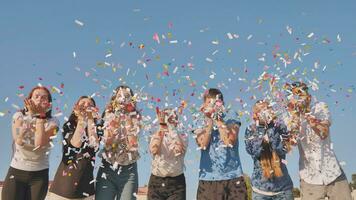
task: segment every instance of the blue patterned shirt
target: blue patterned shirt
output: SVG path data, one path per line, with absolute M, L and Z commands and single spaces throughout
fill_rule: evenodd
M 239 177 L 243 175 L 238 148 L 239 150 L 238 139 L 233 147 L 226 147 L 220 137 L 219 131 L 217 129 L 212 131 L 211 136 L 210 142 L 208 146 L 205 150 L 201 150 L 200 168 L 199 175 L 199 180 L 212 181 L 228 180 L 233 179 Z M 226 124 L 240 124 L 237 120 L 227 120 Z
M 246 129 L 245 136 L 246 151 L 252 156 L 254 163 L 254 168 L 253 173 L 251 179 L 252 185 L 259 190 L 267 192 L 279 192 L 293 189 L 293 183 L 288 173 L 286 166 L 283 162 L 280 163 L 281 169 L 284 175 L 280 177 L 273 177 L 269 179 L 263 177 L 262 169 L 260 163 L 260 158 L 262 150 L 262 143 L 264 134 L 268 134 L 269 139 L 271 148 L 273 150 L 278 154 L 281 161 L 285 159 L 287 153 L 282 141 L 284 137 L 288 136 L 287 127 L 281 124 L 270 124 L 267 128 L 259 126 L 251 125 Z M 251 127 L 256 126 L 253 128 Z

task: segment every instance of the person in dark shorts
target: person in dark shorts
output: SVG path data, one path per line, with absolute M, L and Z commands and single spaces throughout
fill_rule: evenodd
M 178 122 L 178 115 L 176 111 L 168 108 L 161 111 L 157 108 L 157 116 L 159 120 L 159 129 L 151 138 L 150 147 L 150 151 L 153 156 L 152 165 L 152 172 L 148 186 L 148 200 L 186 200 L 186 185 L 184 173 L 184 158 L 188 142 L 187 134 L 183 133 L 183 124 Z
M 220 90 L 212 88 L 205 92 L 203 98 L 204 102 L 201 108 L 201 111 L 204 116 L 204 126 L 197 128 L 194 132 L 196 135 L 196 141 L 201 151 L 199 178 L 199 182 L 197 194 L 197 200 L 231 200 L 239 199 L 243 200 L 247 199 L 247 191 L 240 160 L 238 148 L 238 134 L 240 125 L 240 122 L 231 119 L 226 121 L 224 120 L 225 112 L 223 96 Z
M 94 99 L 88 96 L 81 96 L 75 105 L 73 110 L 67 122 L 63 126 L 63 142 L 62 159 L 59 165 L 50 189 L 49 200 L 68 200 L 72 199 L 79 200 L 93 200 L 95 194 L 93 173 L 95 164 L 95 156 L 99 146 L 99 140 L 100 130 L 98 124 L 98 120 L 99 116 Z
M 51 95 L 48 89 L 42 86 L 37 86 L 32 89 L 29 95 L 24 101 L 25 105 L 24 109 L 15 113 L 13 117 L 12 127 L 13 145 L 13 154 L 9 170 L 5 179 L 1 197 L 2 200 L 44 200 L 46 196 L 48 188 L 49 164 L 49 153 L 52 145 L 51 142 L 51 138 L 57 133 L 59 121 L 51 116 L 52 106 L 52 100 Z

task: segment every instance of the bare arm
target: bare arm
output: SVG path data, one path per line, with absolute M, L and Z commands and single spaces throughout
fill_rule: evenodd
M 83 141 L 82 140 L 82 135 L 85 134 L 85 123 L 83 119 L 84 118 L 79 118 L 77 124 L 76 128 L 72 137 L 70 141 L 70 142 L 74 147 L 79 148 L 81 147 Z
M 183 141 L 182 136 L 182 135 L 177 134 L 176 137 L 174 147 L 175 155 L 178 156 L 182 154 L 185 154 L 186 150 L 186 146 L 187 144 Z
M 58 128 L 57 124 L 52 124 L 49 122 L 47 123 L 50 123 L 48 128 L 45 128 L 44 123 L 45 123 L 45 119 L 36 119 L 36 123 L 35 128 L 36 126 L 35 135 L 35 148 L 41 147 L 42 146 L 46 146 L 48 145 L 50 141 L 50 137 L 55 136 L 58 129 Z
M 197 133 L 195 130 L 195 132 L 197 135 L 196 141 L 198 146 L 202 149 L 207 149 L 205 148 L 209 145 L 211 138 L 211 134 L 213 127 L 213 123 L 212 119 L 208 118 L 206 119 L 207 123 L 207 126 L 204 128 L 199 130 L 201 130 L 201 131 Z
M 217 123 L 220 135 L 221 140 L 225 143 L 224 144 L 228 146 L 228 147 L 232 147 L 236 142 L 239 130 L 239 126 L 236 124 L 232 124 L 226 125 L 225 122 L 221 121 L 218 121 Z
M 97 126 L 93 118 L 88 118 L 88 122 L 86 123 L 88 123 L 87 128 L 89 140 L 90 144 L 92 144 L 96 146 L 97 146 L 99 142 L 99 138 L 97 132 Z
M 24 130 L 22 126 L 23 126 L 23 119 L 21 118 L 17 118 L 19 119 L 14 119 L 13 123 L 12 124 L 12 133 L 13 139 L 15 143 L 22 146 L 24 142 L 23 141 L 24 134 Z
M 138 147 L 138 133 L 140 128 L 138 119 L 134 118 L 133 119 L 130 115 L 128 118 L 128 126 L 126 128 L 128 132 L 128 136 L 127 134 L 128 140 L 128 146 L 129 150 L 136 150 Z
M 162 131 L 161 129 L 159 130 L 152 136 L 151 141 L 149 147 L 150 153 L 154 156 L 160 153 L 160 149 L 164 135 L 163 129 Z
M 309 124 L 314 131 L 322 140 L 327 138 L 329 134 L 329 128 L 331 124 L 330 123 L 328 120 L 321 120 L 317 119 L 313 116 L 307 116 L 307 120 Z

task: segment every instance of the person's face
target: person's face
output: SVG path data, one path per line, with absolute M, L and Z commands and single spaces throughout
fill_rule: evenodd
M 178 124 L 178 117 L 177 113 L 173 110 L 166 110 L 165 112 L 164 110 L 165 116 L 166 118 L 167 116 L 167 122 L 172 125 L 177 126 Z
M 222 100 L 210 97 L 207 97 L 204 102 L 203 105 L 204 108 L 206 109 L 213 108 L 217 103 L 217 102 L 222 105 L 223 103 L 223 101 Z
M 120 88 L 117 93 L 116 96 L 115 100 L 121 104 L 124 104 L 130 101 L 132 97 L 130 91 L 131 90 L 127 88 L 123 89 L 125 88 Z
M 88 98 L 84 98 L 82 99 L 78 102 L 78 106 L 82 107 L 82 108 L 86 109 L 90 107 L 94 107 L 93 101 Z
M 303 110 L 309 106 L 310 105 L 311 97 L 310 95 L 306 93 L 299 90 L 295 90 L 294 92 L 293 90 L 293 94 L 292 96 L 289 100 L 289 109 L 291 110 L 295 110 L 299 111 Z
M 253 118 L 255 121 L 259 120 L 261 122 L 268 122 L 268 121 L 273 119 L 274 115 L 274 113 L 272 107 L 266 102 L 260 102 L 262 103 L 257 103 L 253 108 Z
M 48 108 L 50 103 L 49 102 L 49 97 L 47 92 L 45 91 L 47 90 L 41 89 L 35 89 L 33 93 L 31 99 L 37 107 L 38 106 L 39 106 L 45 109 L 46 108 Z

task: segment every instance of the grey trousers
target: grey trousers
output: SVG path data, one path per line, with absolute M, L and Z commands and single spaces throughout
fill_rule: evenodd
M 351 190 L 349 186 L 349 184 L 345 176 L 346 175 L 342 175 L 333 182 L 327 185 L 317 185 L 306 183 L 305 181 L 301 180 L 301 200 L 325 200 L 325 197 L 328 197 L 328 200 L 352 200 L 351 194 Z

